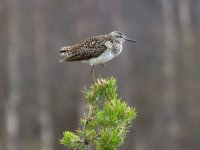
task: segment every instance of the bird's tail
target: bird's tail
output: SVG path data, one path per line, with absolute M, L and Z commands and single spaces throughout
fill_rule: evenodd
M 63 56 L 67 56 L 68 55 L 69 47 L 64 46 L 66 47 L 61 47 L 59 51 L 60 55 Z
M 59 62 L 67 62 L 68 60 L 68 58 L 62 58 L 64 59 L 60 59 Z
M 63 46 L 65 47 L 61 47 L 59 51 L 60 55 L 64 57 L 64 59 L 63 57 L 60 61 L 59 59 L 59 62 L 65 62 L 70 61 L 68 60 L 72 57 L 70 56 L 73 56 L 72 47 L 68 46 Z

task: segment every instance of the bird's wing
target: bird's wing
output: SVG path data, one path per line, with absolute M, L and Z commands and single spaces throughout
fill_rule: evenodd
M 79 52 L 67 58 L 68 61 L 76 61 L 87 60 L 91 58 L 95 58 L 102 54 L 104 51 L 105 50 L 100 49 L 102 50 L 98 49 L 84 49 L 84 52 Z
M 76 61 L 87 60 L 91 58 L 95 58 L 99 56 L 107 49 L 108 49 L 108 43 L 106 39 L 100 36 L 92 37 L 80 43 L 70 47 L 67 47 L 61 48 L 60 52 L 64 53 L 66 53 L 62 55 L 66 58 L 64 58 L 64 61 Z

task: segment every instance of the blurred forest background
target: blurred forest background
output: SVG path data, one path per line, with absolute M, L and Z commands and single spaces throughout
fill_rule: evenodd
M 73 44 L 90 36 L 107 33 L 116 30 L 124 32 L 127 37 L 137 40 L 136 44 L 125 42 L 123 53 L 107 64 L 104 69 L 100 66 L 96 67 L 96 74 L 107 77 L 112 75 L 118 79 L 118 87 L 119 95 L 131 105 L 137 107 L 138 115 L 124 144 L 120 149 L 125 150 L 200 150 L 200 25 L 200 0 L 101 0 L 97 1 L 89 0 L 0 0 L 0 150 L 62 150 L 67 149 L 58 143 L 63 131 L 68 130 L 73 131 L 78 128 L 79 118 L 83 114 L 85 101 L 81 91 L 84 87 L 88 87 L 93 82 L 90 70 L 91 66 L 79 62 L 73 63 L 59 63 L 59 47 L 69 44 Z

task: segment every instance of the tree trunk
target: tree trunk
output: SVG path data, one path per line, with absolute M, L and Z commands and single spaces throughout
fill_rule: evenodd
M 41 139 L 41 150 L 53 150 L 53 134 L 52 119 L 50 109 L 50 97 L 48 83 L 48 75 L 47 73 L 48 69 L 47 60 L 47 56 L 48 52 L 46 46 L 46 35 L 45 16 L 44 18 L 45 11 L 44 4 L 45 6 L 45 1 L 36 0 L 35 3 L 35 14 L 34 18 L 35 26 L 35 43 L 36 61 L 38 85 L 38 92 L 39 112 L 40 133 Z
M 5 119 L 6 133 L 7 139 L 6 146 L 7 150 L 18 150 L 20 149 L 19 144 L 19 116 L 18 109 L 21 99 L 21 90 L 20 83 L 21 85 L 20 66 L 19 62 L 20 60 L 20 31 L 19 32 L 20 24 L 20 14 L 19 1 L 13 0 L 7 0 L 6 2 L 8 11 L 7 15 L 8 33 L 8 63 L 7 61 L 8 66 L 9 90 L 8 99 L 6 103 L 5 114 Z
M 159 133 L 161 137 L 162 141 L 161 145 L 166 149 L 176 149 L 177 147 L 175 140 L 175 139 L 177 135 L 177 120 L 176 115 L 177 117 L 175 105 L 177 97 L 177 90 L 176 92 L 177 87 L 176 82 L 177 74 L 176 69 L 177 41 L 177 36 L 176 29 L 174 21 L 174 13 L 173 0 L 163 0 L 161 1 L 163 13 L 164 26 L 163 30 L 164 34 L 164 40 L 165 44 L 163 52 L 163 57 L 164 61 L 163 63 L 164 83 L 163 88 L 162 111 L 159 116 L 160 132 L 161 130 L 164 132 Z
M 195 37 L 193 32 L 193 28 L 191 20 L 191 15 L 190 4 L 191 2 L 187 0 L 179 0 L 179 19 L 181 28 L 182 42 L 180 47 L 181 51 L 181 74 L 182 88 L 182 92 L 184 96 L 183 100 L 184 100 L 186 112 L 188 113 L 187 117 L 183 117 L 189 122 L 190 119 L 193 115 L 195 110 L 199 110 L 199 109 L 196 104 L 199 100 L 200 95 L 199 91 L 200 87 L 200 83 L 199 78 L 200 74 L 200 70 L 198 65 L 199 61 L 199 50 L 195 44 Z M 190 109 L 187 108 L 192 108 Z
M 185 43 L 189 44 L 194 42 L 194 35 L 192 30 L 192 26 L 190 12 L 190 3 L 192 3 L 188 0 L 179 0 L 179 18 L 180 22 L 181 30 L 183 41 L 183 43 Z
M 183 89 L 184 95 L 185 95 L 187 100 L 191 100 L 190 99 L 194 100 L 199 96 L 195 96 L 196 93 L 198 93 L 196 90 L 195 85 L 196 87 L 196 84 L 198 89 L 197 81 L 194 80 L 199 74 L 198 59 L 199 61 L 198 53 L 195 47 L 194 43 L 194 35 L 192 31 L 192 26 L 190 12 L 190 1 L 186 0 L 180 0 L 179 3 L 179 18 L 180 22 L 182 39 L 181 50 L 182 67 L 183 84 L 184 90 Z

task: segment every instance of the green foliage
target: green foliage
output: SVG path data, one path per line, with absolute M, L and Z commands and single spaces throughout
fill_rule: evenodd
M 68 132 L 64 132 L 63 137 L 60 141 L 60 143 L 68 147 L 78 149 L 90 149 L 90 145 L 94 147 L 98 150 L 113 150 L 120 146 L 123 143 L 129 128 L 132 124 L 133 121 L 136 117 L 136 112 L 135 108 L 128 106 L 126 102 L 122 101 L 121 99 L 117 97 L 117 91 L 116 80 L 112 77 L 108 79 L 99 79 L 87 90 L 86 88 L 83 92 L 85 96 L 87 103 L 87 107 L 88 111 L 80 121 L 83 126 L 82 130 L 80 129 L 75 132 L 77 133 Z

